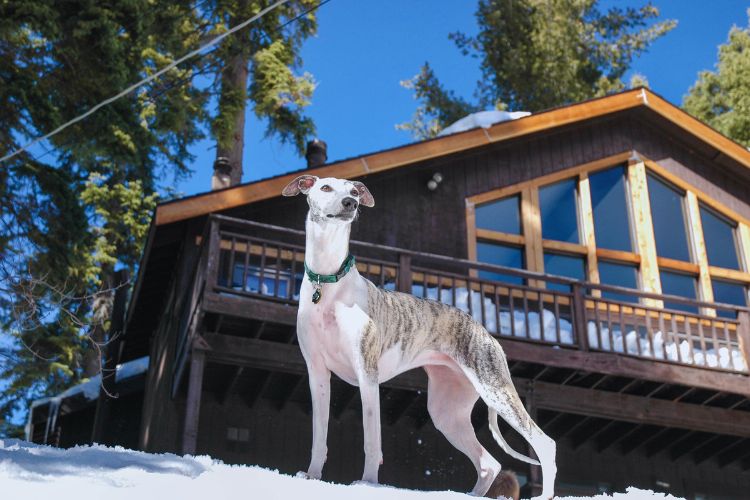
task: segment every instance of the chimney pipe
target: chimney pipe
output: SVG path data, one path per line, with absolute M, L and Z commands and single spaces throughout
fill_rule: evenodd
M 327 160 L 327 143 L 319 139 L 315 139 L 308 142 L 305 156 L 307 160 L 307 168 L 313 168 L 325 164 Z
M 214 163 L 214 170 L 211 181 L 211 189 L 214 190 L 223 189 L 232 186 L 231 174 L 232 168 L 228 158 L 224 157 L 218 157 Z

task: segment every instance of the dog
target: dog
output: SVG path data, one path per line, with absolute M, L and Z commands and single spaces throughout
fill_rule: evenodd
M 487 492 L 502 467 L 477 440 L 471 421 L 471 411 L 479 397 L 488 405 L 489 427 L 495 439 L 504 451 L 515 458 L 542 467 L 543 481 L 542 498 L 553 498 L 556 472 L 555 442 L 543 433 L 527 413 L 513 385 L 503 349 L 485 328 L 459 309 L 435 301 L 420 299 L 408 294 L 382 290 L 360 275 L 349 252 L 350 229 L 360 206 L 374 207 L 374 198 L 363 183 L 301 174 L 282 190 L 284 196 L 306 195 L 309 208 L 306 223 L 305 274 L 301 287 L 297 320 L 298 341 L 308 370 L 312 404 L 313 438 L 310 465 L 304 477 L 320 479 L 327 454 L 327 432 L 329 416 L 331 372 L 360 389 L 363 419 L 365 460 L 362 482 L 377 484 L 379 468 L 382 462 L 379 384 L 411 369 L 423 367 L 428 377 L 428 410 L 434 424 L 452 444 L 473 462 L 478 478 L 470 494 L 481 496 Z M 498 414 L 528 441 L 540 461 L 533 460 L 511 449 L 501 435 L 497 421 Z

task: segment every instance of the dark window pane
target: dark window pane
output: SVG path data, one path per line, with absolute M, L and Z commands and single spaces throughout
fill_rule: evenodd
M 684 195 L 653 176 L 648 175 L 648 187 L 652 218 L 658 256 L 685 261 L 691 261 L 687 240 L 684 207 Z
M 586 277 L 584 259 L 580 257 L 571 256 L 567 255 L 550 253 L 544 253 L 544 267 L 545 273 L 561 276 L 569 277 L 577 280 L 584 281 Z M 547 288 L 557 290 L 566 291 L 570 291 L 570 286 L 557 283 L 547 282 Z
M 570 179 L 543 187 L 539 189 L 539 197 L 541 213 L 542 231 L 542 237 L 546 239 L 579 243 L 576 195 L 576 179 Z
M 660 271 L 662 293 L 670 295 L 675 295 L 692 299 L 697 299 L 696 288 L 696 277 L 689 275 L 665 271 Z M 665 307 L 667 308 L 693 312 L 697 312 L 697 307 L 681 304 L 665 302 Z
M 476 227 L 506 233 L 517 234 L 521 234 L 519 200 L 519 196 L 513 196 L 508 198 L 477 206 L 475 211 L 476 221 Z
M 715 302 L 724 303 L 743 306 L 747 306 L 747 294 L 745 286 L 740 284 L 716 280 L 712 280 L 712 287 Z M 724 317 L 734 317 L 737 315 L 731 311 L 723 310 L 717 310 L 717 315 Z
M 739 269 L 739 262 L 737 256 L 737 246 L 735 240 L 735 228 L 727 220 L 702 205 L 700 210 L 704 239 L 706 247 L 708 260 L 709 264 L 713 266 L 735 269 Z
M 492 243 L 477 242 L 477 261 L 515 268 L 523 269 L 524 265 L 524 256 L 522 248 Z M 486 271 L 479 271 L 479 277 L 481 278 L 501 281 L 518 284 L 522 284 L 523 279 L 519 277 Z
M 600 282 L 604 284 L 629 288 L 638 289 L 637 276 L 637 268 L 631 265 L 599 261 L 598 266 Z M 603 291 L 602 296 L 609 299 L 626 302 L 638 302 L 638 296 L 611 292 Z
M 631 235 L 624 177 L 624 168 L 618 167 L 598 172 L 589 176 L 589 181 L 595 230 L 596 245 L 599 247 L 624 251 L 632 251 Z

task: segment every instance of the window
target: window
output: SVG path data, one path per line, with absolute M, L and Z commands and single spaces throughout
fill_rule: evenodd
M 586 280 L 585 264 L 583 257 L 544 252 L 544 265 L 545 273 L 550 274 L 567 277 L 582 281 Z M 570 291 L 570 287 L 563 284 L 548 282 L 546 288 L 564 291 Z
M 747 306 L 747 292 L 745 286 L 741 284 L 714 279 L 712 282 L 713 297 L 715 302 L 743 306 Z M 730 317 L 735 317 L 734 313 L 724 310 L 716 310 L 717 316 Z
M 632 252 L 631 230 L 625 179 L 625 170 L 622 166 L 593 173 L 589 177 L 589 182 L 597 247 Z
M 577 208 L 577 179 L 569 179 L 539 188 L 539 198 L 542 226 L 542 238 L 573 243 L 579 243 L 579 238 Z
M 697 296 L 696 289 L 696 277 L 690 275 L 668 271 L 660 270 L 660 276 L 662 289 L 662 293 L 669 295 L 674 295 L 696 300 Z M 698 312 L 696 307 L 683 304 L 665 302 L 665 308 L 681 310 L 691 312 Z
M 688 244 L 685 211 L 684 194 L 649 173 L 647 182 L 656 247 L 658 256 L 685 261 L 691 261 Z
M 598 265 L 600 280 L 602 284 L 638 289 L 638 277 L 637 267 L 633 265 L 602 261 L 599 261 Z M 613 292 L 603 291 L 602 296 L 608 299 L 627 302 L 638 302 L 637 296 Z
M 514 268 L 523 269 L 524 263 L 523 248 L 495 243 L 477 242 L 477 261 Z M 479 278 L 503 281 L 518 284 L 522 284 L 522 278 L 503 274 L 486 271 L 479 271 Z
M 731 223 L 725 218 L 701 204 L 700 209 L 701 224 L 703 229 L 703 233 L 709 265 L 719 267 L 739 270 L 740 269 L 735 236 L 735 225 Z
M 519 200 L 519 196 L 512 196 L 507 198 L 477 206 L 475 211 L 476 225 L 479 228 L 491 230 L 499 232 L 520 235 L 521 231 Z

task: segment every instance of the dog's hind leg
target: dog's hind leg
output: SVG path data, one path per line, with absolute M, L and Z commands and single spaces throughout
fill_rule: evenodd
M 439 365 L 428 365 L 424 367 L 428 376 L 428 411 L 436 428 L 441 432 L 453 446 L 466 455 L 473 463 L 477 471 L 477 481 L 471 493 L 478 496 L 484 495 L 490 487 L 495 477 L 501 469 L 500 465 L 478 441 L 471 420 L 471 412 L 479 396 L 470 382 L 457 366 L 455 368 Z

